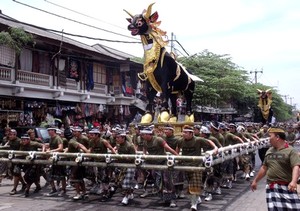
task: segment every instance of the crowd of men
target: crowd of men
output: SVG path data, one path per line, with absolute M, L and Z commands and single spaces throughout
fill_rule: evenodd
M 68 186 L 74 187 L 76 193 L 73 197 L 74 200 L 84 199 L 90 194 L 100 194 L 99 200 L 104 202 L 110 199 L 118 189 L 124 196 L 121 203 L 126 206 L 134 197 L 134 190 L 143 188 L 144 192 L 139 197 L 146 197 L 154 194 L 158 196 L 172 207 L 176 207 L 176 201 L 188 196 L 191 201 L 191 210 L 197 210 L 197 206 L 201 201 L 201 196 L 206 201 L 212 201 L 215 194 L 222 195 L 221 188 L 232 188 L 237 179 L 249 180 L 255 173 L 255 152 L 243 155 L 231 160 L 227 160 L 203 171 L 153 170 L 153 169 L 105 167 L 95 167 L 54 165 L 48 166 L 41 165 L 23 164 L 0 163 L 1 178 L 8 178 L 13 180 L 13 188 L 9 194 L 13 195 L 23 191 L 26 198 L 30 196 L 31 184 L 35 185 L 34 194 L 41 190 L 40 178 L 44 177 L 46 185 L 50 185 L 51 189 L 47 195 L 49 197 L 66 195 Z M 256 142 L 261 138 L 269 137 L 269 126 L 250 123 L 242 123 L 238 124 L 228 123 L 211 122 L 205 125 L 184 125 L 181 134 L 177 134 L 171 123 L 160 127 L 149 126 L 145 127 L 135 126 L 132 133 L 118 125 L 112 127 L 100 128 L 96 127 L 90 130 L 85 130 L 79 126 L 69 127 L 64 129 L 53 127 L 47 128 L 50 138 L 50 143 L 44 143 L 36 137 L 34 130 L 29 130 L 19 138 L 15 129 L 6 128 L 1 148 L 10 150 L 54 152 L 113 154 L 136 154 L 161 155 L 172 154 L 176 156 L 200 156 L 208 150 L 218 153 L 218 148 L 248 142 Z M 286 132 L 285 141 L 292 146 L 300 139 L 300 125 L 284 125 Z M 192 161 L 180 161 L 177 165 L 190 166 L 199 166 L 200 162 Z M 146 160 L 146 164 L 159 165 L 165 165 L 167 160 Z M 257 150 L 262 163 L 268 147 Z M 93 158 L 88 161 L 105 162 L 105 158 Z M 124 163 L 133 163 L 133 159 L 123 159 L 117 161 Z M 237 171 L 242 171 L 241 177 L 237 178 Z M 76 158 L 63 158 L 68 160 Z M 17 190 L 21 183 L 21 189 Z M 92 188 L 88 189 L 87 184 Z

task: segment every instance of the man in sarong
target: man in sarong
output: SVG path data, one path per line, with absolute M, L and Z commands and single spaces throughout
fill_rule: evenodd
M 253 191 L 257 189 L 257 183 L 267 174 L 266 198 L 268 209 L 269 211 L 278 210 L 300 210 L 300 199 L 297 193 L 297 181 L 299 176 L 299 172 L 300 158 L 297 150 L 287 144 L 286 139 L 285 131 L 280 128 L 271 128 L 267 131 L 269 132 L 271 148 L 266 152 L 265 158 L 261 167 L 257 175 L 251 184 L 251 188 Z

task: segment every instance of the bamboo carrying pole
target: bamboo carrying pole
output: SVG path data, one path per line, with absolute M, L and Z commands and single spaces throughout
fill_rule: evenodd
M 139 153 L 134 155 L 130 154 L 104 154 L 82 153 L 43 152 L 35 151 L 22 151 L 0 150 L 0 155 L 2 155 L 0 162 L 7 162 L 25 164 L 48 165 L 56 165 L 75 166 L 79 165 L 83 166 L 106 167 L 137 168 L 147 169 L 164 170 L 168 169 L 184 171 L 202 171 L 215 165 L 236 157 L 256 151 L 256 150 L 269 145 L 269 138 L 261 139 L 257 142 L 249 142 L 241 144 L 232 145 L 225 147 L 219 148 L 217 154 L 213 151 L 206 151 L 204 156 L 185 156 L 181 155 L 177 156 L 171 155 L 144 155 Z M 199 166 L 188 166 L 180 164 L 185 161 L 199 162 Z M 147 161 L 165 161 L 163 164 L 148 164 Z M 93 161 L 89 160 L 91 159 L 96 159 Z M 67 159 L 73 159 L 71 161 Z

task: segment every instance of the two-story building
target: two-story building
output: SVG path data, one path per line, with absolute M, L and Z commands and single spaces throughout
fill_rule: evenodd
M 88 124 L 96 119 L 101 122 L 119 123 L 131 121 L 136 113 L 144 108 L 144 103 L 135 97 L 138 81 L 137 72 L 143 71 L 143 65 L 132 61 L 133 56 L 123 52 L 98 44 L 91 46 L 71 39 L 62 32 L 61 34 L 51 32 L 46 29 L 19 21 L 0 13 L 0 31 L 4 32 L 11 28 L 22 28 L 25 32 L 33 35 L 35 45 L 25 45 L 20 54 L 7 45 L 0 45 L 0 119 L 5 122 L 7 120 L 12 126 L 21 125 L 38 125 L 46 119 L 59 118 L 73 123 Z

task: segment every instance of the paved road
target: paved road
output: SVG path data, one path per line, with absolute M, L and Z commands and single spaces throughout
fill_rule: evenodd
M 74 190 L 69 190 L 66 197 L 48 197 L 44 195 L 51 190 L 48 188 L 43 188 L 41 192 L 36 194 L 32 194 L 27 198 L 21 193 L 11 196 L 8 194 L 12 188 L 12 181 L 4 179 L 0 188 L 0 210 L 11 211 L 21 210 L 24 211 L 48 211 L 71 210 L 75 211 L 79 210 L 81 211 L 93 209 L 94 210 L 112 210 L 116 211 L 120 210 L 125 211 L 135 211 L 140 210 L 151 211 L 183 210 L 190 210 L 190 202 L 188 198 L 177 200 L 177 208 L 171 208 L 161 202 L 157 196 L 153 196 L 145 198 L 140 198 L 139 196 L 142 192 L 142 190 L 136 190 L 134 194 L 136 196 L 128 206 L 122 206 L 121 202 L 122 198 L 122 194 L 118 191 L 111 200 L 106 202 L 99 202 L 99 197 L 95 195 L 90 195 L 89 200 L 73 202 L 72 197 L 74 194 Z M 233 210 L 228 207 L 240 198 L 239 197 L 249 190 L 250 183 L 241 179 L 235 182 L 232 189 L 222 189 L 222 195 L 213 195 L 213 200 L 209 202 L 204 201 L 198 206 L 199 210 Z
M 29 198 L 25 198 L 22 193 L 11 196 L 8 194 L 11 189 L 12 181 L 4 180 L 0 189 L 0 210 L 11 211 L 21 210 L 24 211 L 41 211 L 78 210 L 82 211 L 91 209 L 96 210 L 112 210 L 116 211 L 120 210 L 125 211 L 132 211 L 143 210 L 147 211 L 162 210 L 190 210 L 190 201 L 187 199 L 180 199 L 177 203 L 178 207 L 174 208 L 170 208 L 159 201 L 159 197 L 154 196 L 143 198 L 138 197 L 142 192 L 142 190 L 135 191 L 135 197 L 130 205 L 124 206 L 121 205 L 122 196 L 121 193 L 116 193 L 110 201 L 106 202 L 98 202 L 99 197 L 91 194 L 89 200 L 74 202 L 71 198 L 74 194 L 73 190 L 68 191 L 67 197 L 47 197 L 43 195 L 49 191 L 49 189 L 43 189 L 39 194 L 32 194 Z M 249 190 L 249 182 L 239 180 L 232 189 L 222 189 L 222 195 L 214 195 L 213 201 L 207 202 L 203 201 L 199 207 L 198 205 L 199 210 L 226 210 L 227 207 L 230 210 L 228 206 L 239 198 L 244 193 Z

